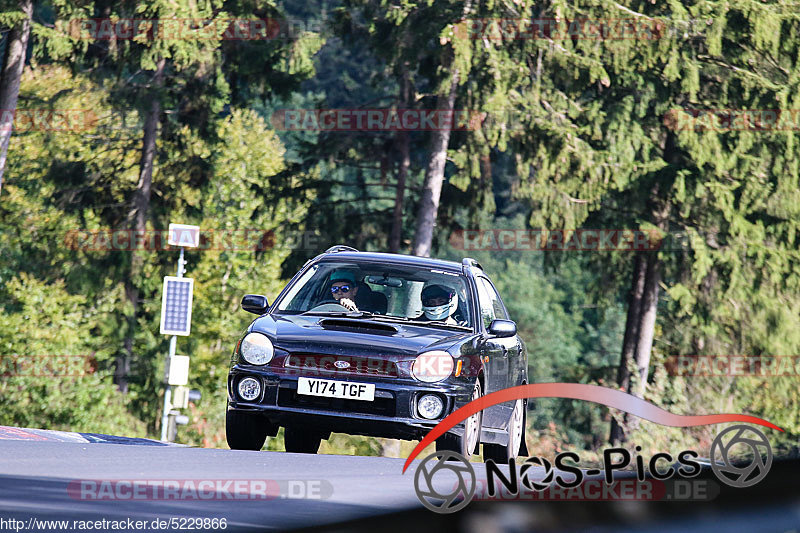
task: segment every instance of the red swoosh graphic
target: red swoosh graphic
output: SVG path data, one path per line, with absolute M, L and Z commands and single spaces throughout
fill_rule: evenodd
M 434 427 L 414 449 L 404 464 L 403 473 L 424 448 L 431 444 L 439 437 L 459 423 L 478 412 L 496 404 L 527 398 L 562 398 L 582 400 L 618 409 L 633 415 L 665 426 L 686 427 L 732 422 L 743 422 L 757 424 L 784 432 L 781 428 L 759 417 L 741 414 L 687 415 L 677 415 L 656 406 L 642 399 L 618 390 L 594 385 L 570 383 L 538 383 L 512 387 L 491 393 L 469 403 L 450 414 Z

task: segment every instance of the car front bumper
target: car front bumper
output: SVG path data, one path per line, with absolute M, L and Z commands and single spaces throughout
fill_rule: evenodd
M 468 380 L 450 381 L 430 384 L 407 378 L 352 374 L 314 375 L 305 377 L 361 383 L 375 384 L 375 401 L 330 398 L 297 394 L 298 378 L 304 376 L 275 373 L 270 370 L 234 365 L 228 375 L 228 409 L 262 413 L 270 423 L 280 426 L 300 426 L 314 429 L 324 433 L 332 432 L 411 440 L 420 440 L 445 416 L 470 401 L 473 387 Z M 416 410 L 416 402 L 419 397 L 428 393 L 438 394 L 444 401 L 445 406 L 439 418 L 431 420 L 421 417 Z M 238 382 L 245 377 L 252 377 L 260 381 L 262 389 L 261 395 L 253 401 L 246 401 L 239 397 L 237 390 Z M 463 423 L 450 430 L 457 435 L 463 433 Z

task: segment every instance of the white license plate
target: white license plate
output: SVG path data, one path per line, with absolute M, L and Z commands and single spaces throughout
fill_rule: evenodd
M 366 383 L 346 382 L 330 380 L 299 377 L 297 393 L 299 394 L 335 398 L 360 400 L 365 401 L 374 401 L 375 385 Z

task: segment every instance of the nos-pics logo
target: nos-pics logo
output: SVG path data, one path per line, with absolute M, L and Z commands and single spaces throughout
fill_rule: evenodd
M 749 425 L 735 425 L 725 429 L 718 434 L 712 443 L 710 454 L 711 469 L 721 482 L 733 487 L 742 488 L 756 485 L 766 476 L 772 465 L 773 455 L 770 444 L 765 434 Z M 460 454 L 450 451 L 438 451 L 425 457 L 417 467 L 414 478 L 415 489 L 420 502 L 429 510 L 439 513 L 453 513 L 466 507 L 474 497 L 478 483 L 474 466 Z M 555 481 L 561 485 L 561 476 L 556 476 L 548 460 L 532 456 L 519 470 L 525 486 L 536 491 L 544 491 Z M 731 451 L 735 446 L 739 451 L 749 448 L 752 459 L 749 464 L 733 463 Z M 524 473 L 530 466 L 545 467 L 540 479 L 532 479 Z M 573 487 L 581 482 L 576 480 L 563 485 Z M 696 458 L 696 452 L 688 452 Z

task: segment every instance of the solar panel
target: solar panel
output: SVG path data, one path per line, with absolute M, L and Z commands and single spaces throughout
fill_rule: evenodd
M 161 334 L 188 336 L 190 334 L 193 287 L 194 280 L 190 278 L 182 278 L 165 275 L 162 290 L 162 302 L 160 330 Z

